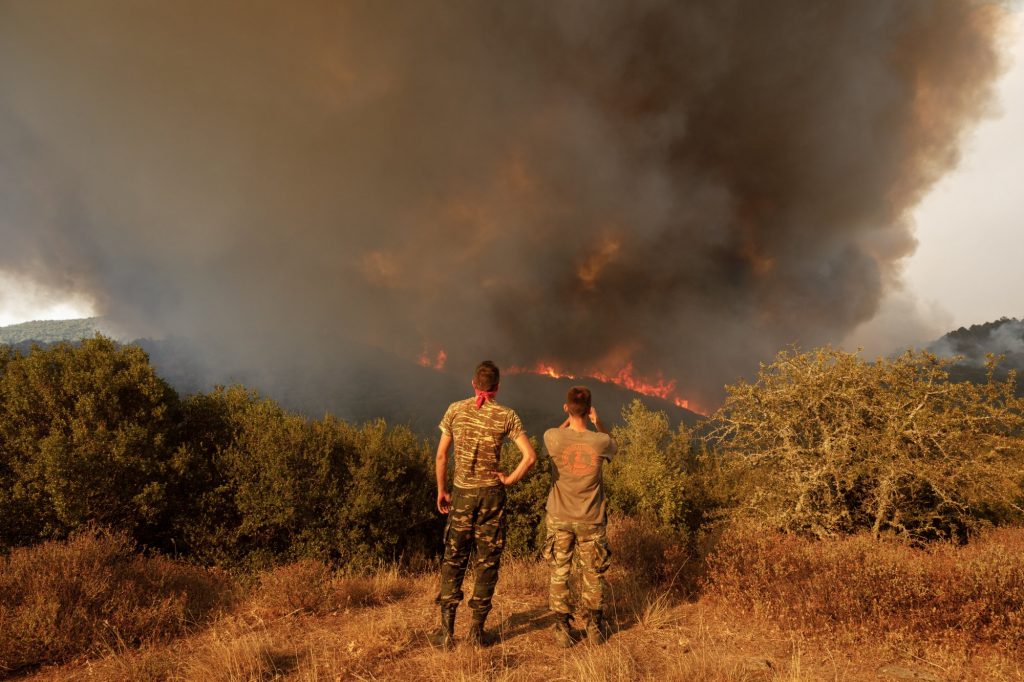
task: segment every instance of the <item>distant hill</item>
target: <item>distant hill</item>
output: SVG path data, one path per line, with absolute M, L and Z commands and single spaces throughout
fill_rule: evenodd
M 960 328 L 945 335 L 930 344 L 929 350 L 945 357 L 962 356 L 962 363 L 984 366 L 987 354 L 1004 355 L 1003 365 L 1009 368 L 1024 369 L 1024 321 L 1013 318 L 1003 317 L 996 321 Z
M 290 409 L 317 417 L 329 412 L 349 421 L 364 421 L 382 416 L 390 422 L 408 424 L 415 432 L 433 435 L 445 405 L 469 395 L 468 378 L 425 368 L 370 347 L 357 351 L 358 358 L 348 357 L 342 368 L 322 365 L 308 358 L 297 357 L 272 368 L 239 371 L 226 369 L 196 344 L 183 338 L 135 341 L 148 352 L 157 371 L 182 394 L 208 390 L 215 385 L 242 384 L 256 389 Z M 636 393 L 618 386 L 593 380 L 570 380 L 530 374 L 504 375 L 499 400 L 516 408 L 530 432 L 536 434 L 558 422 L 567 387 L 580 382 L 590 387 L 602 416 L 611 422 L 619 421 L 622 408 L 636 397 L 650 408 L 666 412 L 673 423 L 695 424 L 701 417 L 670 402 Z M 1005 317 L 995 321 L 957 329 L 928 344 L 925 348 L 943 357 L 961 357 L 950 371 L 954 380 L 985 381 L 986 354 L 1004 355 L 998 374 L 1004 378 L 1010 369 L 1018 370 L 1018 393 L 1024 396 L 1024 321 Z M 69 320 L 32 321 L 0 328 L 0 342 L 26 351 L 33 342 L 42 344 L 82 340 L 102 330 L 100 317 Z
M 374 348 L 351 349 L 337 366 L 297 353 L 267 367 L 240 369 L 210 355 L 206 348 L 185 338 L 174 337 L 160 340 L 142 339 L 136 341 L 149 355 L 156 371 L 182 394 L 208 391 L 216 385 L 243 384 L 293 410 L 317 418 L 328 412 L 353 423 L 382 417 L 392 424 L 406 424 L 416 432 L 433 437 L 446 405 L 471 394 L 468 377 L 423 367 Z M 695 424 L 701 416 L 667 401 L 596 380 L 571 380 L 531 374 L 503 375 L 499 401 L 516 408 L 529 434 L 536 435 L 562 421 L 561 407 L 569 386 L 583 383 L 592 389 L 595 405 L 608 423 L 620 423 L 622 408 L 638 398 L 649 408 L 665 412 L 672 423 Z M 80 340 L 97 334 L 99 318 L 24 323 L 0 328 L 0 342 L 27 351 L 33 342 L 42 344 Z
M 956 380 L 963 380 L 980 382 L 985 381 L 987 376 L 986 363 L 988 354 L 1004 357 L 998 367 L 997 376 L 1005 377 L 1009 370 L 1018 370 L 1017 393 L 1024 396 L 1024 328 L 1024 320 L 1003 317 L 996 321 L 965 327 L 952 331 L 929 344 L 926 348 L 939 356 L 959 359 L 951 370 L 951 377 Z
M 405 424 L 418 433 L 434 437 L 441 417 L 448 403 L 471 396 L 470 377 L 423 367 L 375 348 L 351 349 L 337 366 L 299 355 L 275 362 L 272 367 L 246 370 L 231 370 L 209 358 L 187 340 L 172 339 L 161 341 L 143 340 L 137 341 L 149 354 L 157 371 L 182 393 L 210 390 L 213 385 L 242 384 L 274 399 L 289 409 L 315 417 L 330 413 L 349 421 L 360 422 L 382 417 L 392 424 Z M 680 423 L 693 424 L 702 417 L 662 399 L 642 395 L 616 385 L 592 380 L 556 379 L 536 374 L 504 374 L 498 400 L 516 409 L 529 433 L 538 435 L 546 428 L 562 422 L 561 408 L 569 386 L 582 383 L 591 388 L 595 405 L 608 423 L 620 423 L 622 408 L 636 398 L 652 409 L 665 411 L 673 425 Z
M 94 318 L 32 321 L 8 326 L 0 327 L 0 344 L 18 345 L 34 341 L 40 343 L 56 343 L 62 341 L 75 341 L 94 336 L 99 330 L 100 318 Z

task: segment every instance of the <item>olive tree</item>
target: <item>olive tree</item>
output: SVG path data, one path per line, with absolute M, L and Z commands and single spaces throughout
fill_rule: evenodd
M 713 417 L 709 437 L 723 459 L 735 458 L 747 466 L 740 512 L 758 517 L 779 528 L 825 537 L 869 528 L 876 536 L 886 531 L 911 538 L 962 537 L 980 523 L 1010 519 L 1017 515 L 1024 447 L 1021 440 L 1022 402 L 1013 392 L 1015 376 L 997 382 L 992 361 L 987 383 L 951 383 L 948 371 L 951 362 L 926 352 L 909 352 L 890 360 L 865 361 L 855 354 L 828 348 L 808 352 L 784 351 L 771 364 L 762 365 L 755 380 L 727 387 L 727 401 Z
M 157 534 L 166 508 L 166 466 L 169 455 L 168 439 L 174 423 L 178 396 L 154 372 L 145 353 L 137 346 L 121 346 L 99 335 L 76 345 L 61 343 L 46 349 L 36 348 L 24 355 L 6 350 L 0 360 L 0 486 L 0 513 L 4 518 L 0 543 L 8 546 L 63 535 L 90 521 L 128 530 L 145 541 Z

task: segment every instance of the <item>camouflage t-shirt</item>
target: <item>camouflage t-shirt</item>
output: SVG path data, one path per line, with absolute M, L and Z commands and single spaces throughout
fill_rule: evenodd
M 454 461 L 455 465 L 454 484 L 460 488 L 479 488 L 500 485 L 498 478 L 500 450 L 504 439 L 514 440 L 524 431 L 519 417 L 512 409 L 492 401 L 487 401 L 477 410 L 475 397 L 450 404 L 439 425 L 442 433 L 452 436 L 454 443 Z

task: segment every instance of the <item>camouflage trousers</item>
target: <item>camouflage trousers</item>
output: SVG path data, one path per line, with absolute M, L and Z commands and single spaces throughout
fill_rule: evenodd
M 547 536 L 542 556 L 548 560 L 551 569 L 549 592 L 549 605 L 551 610 L 557 613 L 572 613 L 569 579 L 574 565 L 580 582 L 580 598 L 586 608 L 592 610 L 604 610 L 608 587 L 604 575 L 610 566 L 611 551 L 608 545 L 605 523 L 589 524 L 557 521 L 548 516 L 547 521 Z
M 454 488 L 450 512 L 445 531 L 445 550 L 442 564 L 440 589 L 436 601 L 442 607 L 459 605 L 463 598 L 462 585 L 472 551 L 474 551 L 473 572 L 475 579 L 473 594 L 468 603 L 475 616 L 482 619 L 489 613 L 493 594 L 498 577 L 501 555 L 504 547 L 506 531 L 504 509 L 506 498 L 504 485 L 486 488 L 470 489 Z

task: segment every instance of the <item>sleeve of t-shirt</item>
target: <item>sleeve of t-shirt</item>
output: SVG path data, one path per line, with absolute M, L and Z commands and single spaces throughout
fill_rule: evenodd
M 444 414 L 440 423 L 439 424 L 439 428 L 444 435 L 452 436 L 453 434 L 452 427 L 453 429 L 454 411 L 455 403 L 449 406 Z
M 614 439 L 609 435 L 608 438 L 608 443 L 601 455 L 610 461 L 617 451 L 617 445 Z
M 543 436 L 543 451 L 548 457 L 552 457 L 552 452 L 556 438 L 555 429 L 548 429 Z
M 517 439 L 520 435 L 524 433 L 523 426 L 519 417 L 514 411 L 510 411 L 510 413 L 506 423 L 506 428 L 507 438 L 511 441 Z

